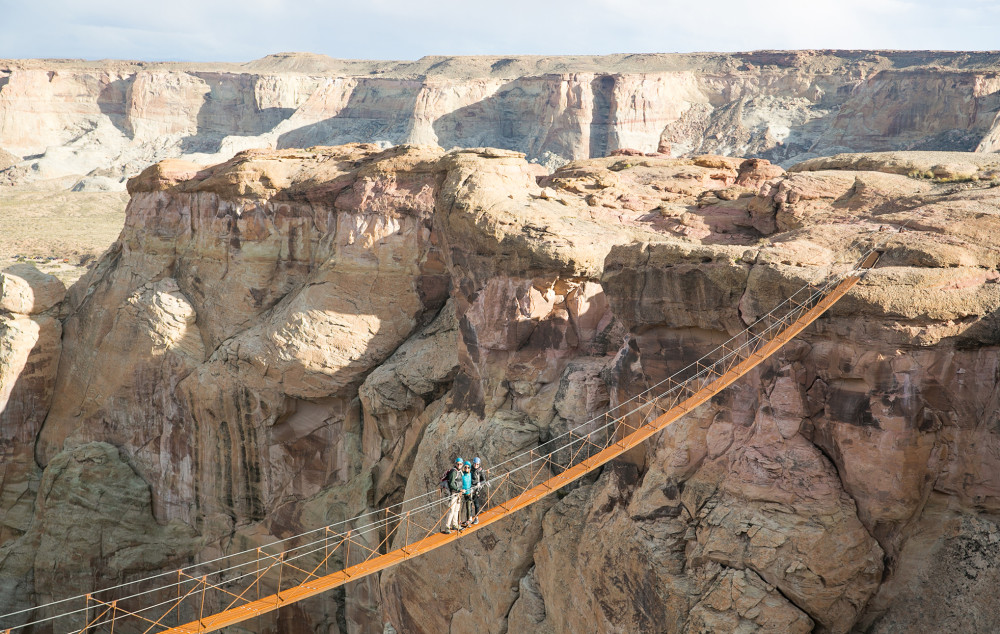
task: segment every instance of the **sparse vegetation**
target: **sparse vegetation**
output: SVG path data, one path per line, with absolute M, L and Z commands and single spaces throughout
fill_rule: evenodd
M 960 183 L 977 182 L 981 179 L 978 174 L 966 175 L 959 175 L 937 176 L 930 170 L 912 170 L 906 174 L 908 177 L 920 180 L 929 180 L 936 183 Z
M 0 269 L 14 263 L 32 263 L 39 269 L 57 276 L 68 285 L 76 281 L 116 239 L 122 228 L 128 195 L 124 192 L 71 192 L 22 187 L 3 187 L 0 193 Z
M 934 182 L 941 183 L 962 183 L 977 182 L 980 180 L 977 174 L 970 176 L 937 177 L 932 179 Z

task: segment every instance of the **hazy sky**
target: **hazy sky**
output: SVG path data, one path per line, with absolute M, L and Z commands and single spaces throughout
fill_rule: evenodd
M 1000 50 L 1000 0 L 666 0 L 662 2 L 634 0 L 356 0 L 349 2 L 326 0 L 131 0 L 0 0 L 0 58 L 61 58 L 205 61 L 246 61 L 281 51 L 307 51 L 342 58 L 385 59 L 416 59 L 424 55 L 523 54 L 603 54 L 629 52 L 739 51 L 756 49 L 831 48 L 975 50 Z

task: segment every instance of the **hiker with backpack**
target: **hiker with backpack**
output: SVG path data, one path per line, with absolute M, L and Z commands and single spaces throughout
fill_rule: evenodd
M 462 491 L 463 505 L 465 512 L 465 519 L 461 522 L 461 527 L 464 528 L 468 526 L 471 518 L 470 508 L 469 505 L 471 501 L 471 462 L 465 461 L 463 465 L 462 474 Z
M 459 517 L 461 505 L 463 486 L 463 477 L 462 470 L 465 464 L 461 457 L 457 458 L 453 467 L 446 475 L 447 491 L 450 496 L 449 503 L 448 512 L 445 519 L 444 526 L 441 532 L 445 534 L 450 534 L 452 530 L 462 530 L 459 521 Z
M 486 483 L 486 469 L 483 469 L 483 462 L 478 456 L 472 459 L 472 501 L 475 512 L 472 516 L 472 524 L 479 524 L 479 513 L 486 502 L 486 487 L 490 486 Z
M 466 497 L 467 513 L 467 520 L 466 524 L 479 524 L 478 515 L 485 500 L 485 491 L 486 481 L 485 472 L 482 468 L 480 457 L 475 457 L 470 466 L 469 472 L 470 483 L 468 496 Z

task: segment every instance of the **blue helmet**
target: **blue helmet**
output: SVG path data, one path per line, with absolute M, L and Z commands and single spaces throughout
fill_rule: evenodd
M 471 467 L 472 465 L 473 464 L 467 461 L 464 464 L 464 466 L 468 466 Z
M 461 457 L 457 457 L 455 461 L 456 464 L 464 464 L 464 462 L 462 458 Z
M 473 464 L 475 465 L 479 465 L 481 462 L 480 458 L 479 457 L 475 457 L 473 460 Z

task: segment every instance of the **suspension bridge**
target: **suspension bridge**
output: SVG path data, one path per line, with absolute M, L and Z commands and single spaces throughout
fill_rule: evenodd
M 591 420 L 492 467 L 479 522 L 459 532 L 440 533 L 448 502 L 435 490 L 370 513 L 257 548 L 86 594 L 0 616 L 0 634 L 31 631 L 192 634 L 217 630 L 249 620 L 363 578 L 432 551 L 485 528 L 538 501 L 633 448 L 704 403 L 774 354 L 844 296 L 878 260 L 879 252 L 871 246 L 847 272 L 819 284 L 807 284 L 753 324 L 689 366 Z

